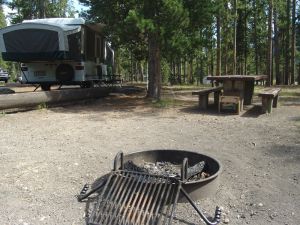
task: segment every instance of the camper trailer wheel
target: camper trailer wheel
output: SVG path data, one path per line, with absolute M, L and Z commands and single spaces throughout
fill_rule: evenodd
M 82 82 L 80 85 L 81 88 L 93 88 L 94 86 L 94 82 L 92 81 L 85 81 L 87 82 Z
M 50 91 L 51 85 L 49 84 L 41 84 L 41 89 L 44 91 Z
M 74 70 L 72 66 L 68 64 L 61 64 L 57 67 L 56 72 L 56 79 L 61 82 L 69 81 L 73 80 L 74 76 Z

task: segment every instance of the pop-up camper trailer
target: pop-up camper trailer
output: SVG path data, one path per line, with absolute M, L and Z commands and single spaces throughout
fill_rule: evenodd
M 101 24 L 92 24 L 86 23 L 82 18 L 52 18 L 48 19 L 43 19 L 29 20 L 22 23 L 6 27 L 0 30 L 0 50 L 2 54 L 2 58 L 6 61 L 21 62 L 22 79 L 24 83 L 35 84 L 40 84 L 43 90 L 49 90 L 51 85 L 56 84 L 66 85 L 73 84 L 78 84 L 85 88 L 91 86 L 94 82 L 98 82 L 107 78 L 108 71 L 112 71 L 114 57 L 114 53 L 106 41 L 102 31 L 104 26 Z

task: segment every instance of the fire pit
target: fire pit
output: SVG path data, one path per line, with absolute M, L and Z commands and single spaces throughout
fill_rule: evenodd
M 190 203 L 199 215 L 207 225 L 217 225 L 220 221 L 221 211 L 217 206 L 213 220 L 207 218 L 194 202 L 195 199 L 206 197 L 216 190 L 217 178 L 221 167 L 217 160 L 207 156 L 194 152 L 175 150 L 154 150 L 134 153 L 124 156 L 121 151 L 115 157 L 113 170 L 108 174 L 94 187 L 90 191 L 86 184 L 78 197 L 79 202 L 83 200 L 98 191 L 97 201 L 93 210 L 89 216 L 88 225 L 126 225 L 130 224 L 135 225 L 156 225 L 171 224 L 174 216 L 177 203 L 181 200 L 185 200 Z
M 208 175 L 208 177 L 190 180 L 188 180 L 182 185 L 185 189 L 190 195 L 194 200 L 205 198 L 216 193 L 218 186 L 218 177 L 221 171 L 221 164 L 215 159 L 209 156 L 201 154 L 196 152 L 179 150 L 151 150 L 147 151 L 144 151 L 132 153 L 124 156 L 124 163 L 131 161 L 136 165 L 142 165 L 146 162 L 155 164 L 157 162 L 169 162 L 180 167 L 181 167 L 184 158 L 188 158 L 188 163 L 190 167 L 200 162 L 205 162 L 204 170 L 202 171 Z M 180 202 L 184 200 L 180 195 Z

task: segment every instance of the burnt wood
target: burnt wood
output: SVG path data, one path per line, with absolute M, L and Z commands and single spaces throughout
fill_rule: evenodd
M 272 108 L 277 108 L 278 103 L 279 93 L 281 90 L 281 88 L 269 88 L 261 91 L 258 95 L 260 97 L 262 97 L 262 113 L 270 113 L 272 112 Z
M 205 166 L 205 161 L 202 161 L 198 163 L 193 166 L 189 167 L 187 173 L 187 179 L 189 179 L 194 176 L 200 174 L 203 170 Z

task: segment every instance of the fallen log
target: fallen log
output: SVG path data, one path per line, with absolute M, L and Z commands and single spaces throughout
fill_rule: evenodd
M 38 105 L 42 103 L 56 103 L 88 99 L 93 99 L 108 96 L 111 89 L 107 88 L 103 88 L 101 87 L 99 88 L 74 89 L 57 90 L 38 92 L 19 93 L 13 94 L 0 95 L 0 108 L 1 110 L 5 109 L 20 108 L 34 106 Z

